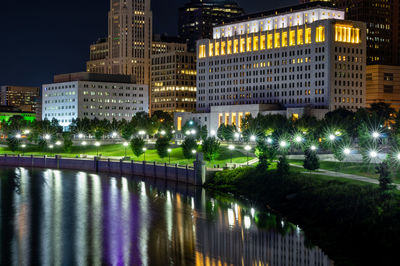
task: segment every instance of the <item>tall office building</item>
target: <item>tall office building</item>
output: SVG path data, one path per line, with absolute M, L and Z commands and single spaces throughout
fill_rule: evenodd
M 245 16 L 230 23 L 214 27 L 212 39 L 205 39 L 197 42 L 197 112 L 204 112 L 203 118 L 201 114 L 175 115 L 176 121 L 184 123 L 187 118 L 196 118 L 210 130 L 216 130 L 222 123 L 240 126 L 241 120 L 248 114 L 255 116 L 259 113 L 280 113 L 295 119 L 306 113 L 322 118 L 326 112 L 341 108 L 354 111 L 365 106 L 366 70 L 366 23 L 344 20 L 344 11 L 332 7 L 328 4 L 310 3 Z
M 196 48 L 196 40 L 211 38 L 212 34 L 212 29 L 214 26 L 222 24 L 233 17 L 239 16 L 243 14 L 243 9 L 235 2 L 231 0 L 192 0 L 179 9 L 179 21 L 178 30 L 181 37 L 187 41 L 189 51 L 194 52 Z
M 187 51 L 187 44 L 176 38 L 164 38 L 153 41 L 152 72 L 151 97 L 151 108 L 152 112 L 157 111 L 164 111 L 172 113 L 177 112 L 190 112 L 195 111 L 196 105 L 196 54 Z
M 133 75 L 138 83 L 150 85 L 150 72 L 152 41 L 152 13 L 150 7 L 150 0 L 110 0 L 110 10 L 108 16 L 108 37 L 105 39 L 101 39 L 90 47 L 90 60 L 87 64 L 87 71 L 95 73 L 116 74 Z
M 337 7 L 346 11 L 346 19 L 365 22 L 367 26 L 367 64 L 400 65 L 400 40 L 399 17 L 400 9 L 399 0 L 327 0 L 323 2 L 331 2 Z M 317 2 L 313 0 L 301 0 L 301 2 Z

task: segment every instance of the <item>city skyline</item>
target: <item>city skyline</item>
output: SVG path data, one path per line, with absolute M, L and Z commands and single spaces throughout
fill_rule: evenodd
M 109 8 L 109 1 L 96 2 L 87 0 L 84 4 L 74 0 L 67 3 L 57 3 L 46 1 L 36 3 L 25 1 L 4 3 L 1 19 L 0 31 L 5 40 L 0 43 L 0 58 L 2 59 L 0 81 L 2 85 L 39 86 L 47 82 L 51 82 L 53 75 L 57 74 L 84 71 L 86 62 L 89 58 L 89 53 L 87 47 L 95 42 L 98 37 L 107 36 L 107 16 Z M 178 30 L 177 20 L 178 8 L 191 0 L 179 0 L 172 3 L 159 0 L 152 0 L 153 22 L 153 33 L 167 33 L 171 35 L 176 35 Z M 246 1 L 238 0 L 239 5 L 243 7 L 248 14 L 261 9 L 269 9 L 277 6 L 285 6 L 298 3 L 298 0 L 290 0 L 270 2 L 259 2 L 255 0 Z M 175 16 L 177 19 L 168 19 Z M 78 5 L 80 10 L 75 9 Z

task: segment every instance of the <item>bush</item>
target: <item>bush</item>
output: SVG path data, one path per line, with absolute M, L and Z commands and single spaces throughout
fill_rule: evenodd
M 19 147 L 20 141 L 20 140 L 14 137 L 8 137 L 7 140 L 7 144 L 9 149 L 13 152 L 17 151 Z
M 304 163 L 303 165 L 305 169 L 312 171 L 319 169 L 320 166 L 318 157 L 315 151 L 313 151 L 310 149 L 306 149 L 305 152 L 305 156 Z
M 73 142 L 72 139 L 72 134 L 69 132 L 64 132 L 62 136 L 63 136 L 63 140 L 64 146 L 63 145 L 64 152 L 69 153 L 72 151 Z
M 379 185 L 381 190 L 384 191 L 392 190 L 393 188 L 392 182 L 393 182 L 391 177 L 390 176 L 391 173 L 390 173 L 388 164 L 385 162 L 383 162 L 376 167 L 376 173 L 379 174 Z
M 219 156 L 220 146 L 220 142 L 214 137 L 210 137 L 203 141 L 202 150 L 207 161 L 212 161 L 218 157 Z
M 184 141 L 181 146 L 182 146 L 183 154 L 186 159 L 194 158 L 193 157 L 194 155 L 192 151 L 195 150 L 197 150 L 197 144 L 196 140 L 192 137 L 187 137 Z
M 164 137 L 160 137 L 162 138 L 158 138 L 156 142 L 155 147 L 160 158 L 163 158 L 167 156 L 168 155 L 169 139 Z
M 279 161 L 277 167 L 277 171 L 280 176 L 287 176 L 289 174 L 289 170 L 290 168 L 289 163 L 286 156 L 283 156 L 279 158 Z
M 142 138 L 138 137 L 136 137 L 132 139 L 130 143 L 131 147 L 132 150 L 135 156 L 137 157 L 141 156 L 144 152 L 143 150 L 145 143 L 145 142 Z

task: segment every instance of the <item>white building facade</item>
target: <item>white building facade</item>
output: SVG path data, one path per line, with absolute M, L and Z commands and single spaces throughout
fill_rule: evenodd
M 116 83 L 89 81 L 70 81 L 65 82 L 42 85 L 42 99 L 43 109 L 42 118 L 50 120 L 56 118 L 66 131 L 74 118 L 85 118 L 94 119 L 94 118 L 111 120 L 115 119 L 120 120 L 124 119 L 129 120 L 138 112 L 148 112 L 148 85 L 141 85 L 125 83 Z
M 197 41 L 197 112 L 210 113 L 216 106 L 221 109 L 216 120 L 220 122 L 221 112 L 225 120 L 232 124 L 236 118 L 225 119 L 231 106 L 238 108 L 236 116 L 247 113 L 246 108 L 252 105 L 276 105 L 276 111 L 280 110 L 287 114 L 289 109 L 298 109 L 295 117 L 302 113 L 314 113 L 318 116 L 341 107 L 353 111 L 365 107 L 366 85 L 366 23 L 344 20 L 344 12 L 330 7 L 322 7 L 316 4 L 303 10 L 287 11 L 280 14 L 273 12 L 268 16 L 257 18 L 252 14 L 250 19 L 220 26 L 214 28 L 212 41 L 208 39 Z

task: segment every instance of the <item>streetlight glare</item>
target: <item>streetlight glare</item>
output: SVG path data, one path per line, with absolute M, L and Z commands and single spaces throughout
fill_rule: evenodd
M 22 148 L 26 148 L 26 145 L 24 144 L 21 145 Z
M 83 145 L 81 146 L 86 146 L 87 144 L 86 140 L 85 142 L 84 140 L 81 144 Z
M 281 147 L 283 148 L 287 146 L 287 142 L 285 141 L 281 141 L 280 144 Z
M 78 133 L 78 138 L 82 139 L 84 136 L 84 135 L 80 133 L 79 135 Z
M 245 150 L 247 151 L 251 150 L 251 148 L 248 144 L 246 147 L 245 145 Z
M 216 135 L 216 131 L 215 130 L 211 130 L 210 133 L 211 136 L 215 136 Z
M 239 139 L 240 135 L 240 134 L 236 132 L 234 135 L 235 139 Z
M 369 155 L 370 155 L 371 158 L 376 158 L 378 154 L 377 153 L 376 151 L 370 151 Z
M 197 134 L 196 133 L 196 130 L 192 129 L 190 133 L 193 135 Z
M 172 153 L 172 149 L 171 149 L 166 150 L 170 153 L 171 151 Z
M 114 138 L 118 136 L 117 132 L 113 132 L 112 134 L 112 138 L 113 136 Z
M 185 132 L 186 135 L 190 135 L 190 131 L 189 130 Z
M 380 136 L 379 132 L 376 132 L 376 131 L 372 133 L 372 137 L 375 138 L 375 139 L 380 137 Z
M 166 133 L 166 131 L 162 130 L 161 133 L 161 135 L 165 135 Z
M 54 145 L 49 145 L 49 148 L 52 149 L 54 148 Z
M 18 139 L 20 139 L 22 137 L 21 134 L 18 133 L 18 135 L 17 133 L 15 137 Z
M 336 139 L 336 136 L 332 134 L 329 135 L 329 140 L 333 141 L 334 140 Z
M 311 148 L 312 151 L 314 151 L 318 148 L 314 145 L 312 145 Z
M 144 148 L 141 150 L 146 151 L 147 151 L 147 148 Z
M 296 142 L 299 143 L 303 141 L 301 140 L 303 140 L 301 136 L 297 136 L 295 139 Z
M 25 135 L 30 134 L 30 130 L 24 130 L 24 132 L 23 132 Z
M 397 154 L 397 159 L 400 160 L 400 153 Z
M 351 152 L 352 151 L 348 148 L 345 148 L 343 152 L 344 152 L 345 155 L 349 155 Z
M 52 137 L 48 134 L 46 134 L 44 137 L 44 139 L 48 140 Z
M 128 147 L 129 145 L 129 143 L 128 142 L 124 142 L 123 145 L 124 147 Z
M 250 138 L 251 141 L 256 141 L 256 136 L 252 135 Z
M 234 150 L 235 148 L 235 146 L 233 145 L 229 145 L 228 149 L 229 147 L 229 150 Z
M 141 135 L 145 135 L 147 133 L 145 131 L 141 130 L 141 132 L 140 130 L 138 134 Z
M 100 142 L 95 142 L 95 146 L 98 147 L 101 145 Z
M 273 142 L 272 138 L 268 137 L 267 139 L 267 143 L 271 144 Z
M 61 144 L 60 140 L 59 142 L 58 140 L 55 144 L 58 146 L 62 145 Z
M 196 150 L 192 150 L 192 153 L 195 154 L 196 154 L 197 151 Z

